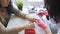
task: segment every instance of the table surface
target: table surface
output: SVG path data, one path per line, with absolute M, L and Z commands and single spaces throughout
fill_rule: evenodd
M 28 23 L 30 22 L 25 19 L 19 18 L 15 16 L 11 16 L 11 18 L 7 27 L 8 28 L 19 27 L 17 26 L 23 25 L 27 23 Z M 38 27 L 36 23 L 34 23 L 35 27 L 36 34 L 45 34 L 44 30 L 42 28 Z M 24 30 L 23 29 L 20 33 L 19 31 L 19 34 L 24 34 Z M 35 16 L 34 14 L 35 18 L 37 18 L 36 14 Z

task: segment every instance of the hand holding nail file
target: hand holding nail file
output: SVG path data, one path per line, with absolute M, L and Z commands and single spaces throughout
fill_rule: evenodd
M 44 29 L 48 28 L 39 20 L 36 20 L 35 23 L 40 27 Z M 25 34 L 36 34 L 35 30 L 33 29 L 25 29 Z

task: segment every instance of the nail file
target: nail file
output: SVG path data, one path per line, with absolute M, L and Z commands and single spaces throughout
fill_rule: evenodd
M 44 29 L 48 28 L 46 26 L 46 25 L 43 24 L 40 20 L 36 20 L 35 23 L 40 27 Z

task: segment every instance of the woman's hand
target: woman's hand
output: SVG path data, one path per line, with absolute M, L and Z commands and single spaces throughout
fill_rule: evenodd
M 19 27 L 17 27 L 17 32 L 19 32 L 25 29 L 32 29 L 36 27 L 34 25 L 31 21 L 30 23 L 23 25 L 22 25 Z
M 34 18 L 30 17 L 31 16 L 26 15 L 25 18 L 30 21 L 33 22 L 34 22 L 38 19 Z
M 30 22 L 29 24 L 25 24 L 25 29 L 31 29 L 35 28 L 34 23 L 32 23 Z
M 34 18 L 29 17 L 28 20 L 32 22 L 34 22 L 38 19 Z

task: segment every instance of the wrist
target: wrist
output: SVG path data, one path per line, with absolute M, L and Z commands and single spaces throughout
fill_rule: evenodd
M 52 34 L 52 32 L 47 28 L 43 30 L 47 33 L 45 34 Z
M 24 18 L 29 20 L 29 15 L 26 14 L 25 16 L 26 17 Z
M 25 25 L 21 25 L 23 26 L 17 27 L 17 32 L 19 32 L 25 29 Z

